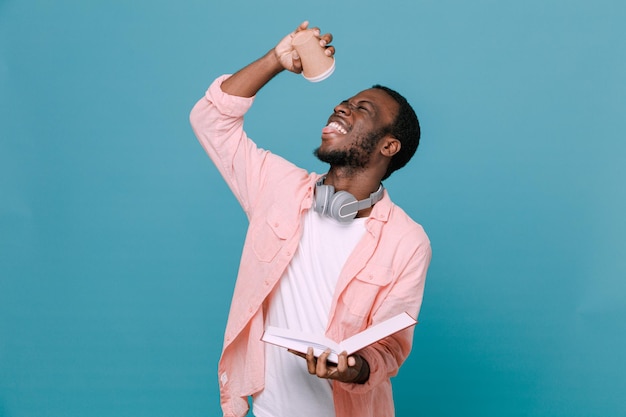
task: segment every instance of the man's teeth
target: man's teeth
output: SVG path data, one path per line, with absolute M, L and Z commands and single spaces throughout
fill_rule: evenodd
M 347 134 L 347 130 L 337 122 L 332 122 L 328 124 L 328 127 L 330 127 L 342 134 Z

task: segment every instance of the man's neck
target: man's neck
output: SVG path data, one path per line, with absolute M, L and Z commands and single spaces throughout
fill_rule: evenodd
M 335 188 L 335 191 L 346 191 L 353 195 L 358 200 L 362 200 L 367 198 L 379 188 L 380 184 L 380 177 L 374 176 L 367 172 L 353 172 L 347 173 L 341 169 L 331 168 L 325 178 L 324 184 L 331 185 Z

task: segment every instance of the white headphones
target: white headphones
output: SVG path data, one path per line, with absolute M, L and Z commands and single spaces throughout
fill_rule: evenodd
M 358 211 L 372 206 L 383 198 L 384 189 L 381 183 L 378 190 L 370 194 L 369 198 L 358 201 L 353 195 L 346 191 L 339 191 L 335 193 L 334 186 L 322 184 L 327 176 L 323 176 L 316 184 L 314 210 L 319 213 L 335 219 L 340 222 L 349 222 L 355 218 Z

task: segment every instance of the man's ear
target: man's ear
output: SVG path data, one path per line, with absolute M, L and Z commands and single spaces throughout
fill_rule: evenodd
M 400 151 L 401 147 L 401 144 L 399 140 L 392 136 L 389 135 L 384 137 L 383 142 L 383 147 L 381 148 L 381 152 L 384 156 L 391 157 Z

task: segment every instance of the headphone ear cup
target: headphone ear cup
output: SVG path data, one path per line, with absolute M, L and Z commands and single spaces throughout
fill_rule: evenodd
M 329 209 L 330 205 L 330 201 L 334 193 L 334 187 L 330 185 L 325 185 L 321 184 L 317 186 L 315 192 L 315 203 L 314 210 L 319 213 L 323 215 L 330 216 Z
M 341 222 L 348 222 L 354 219 L 358 211 L 358 202 L 353 195 L 346 191 L 339 191 L 333 195 L 329 205 L 328 215 Z M 351 206 L 346 208 L 347 204 Z

